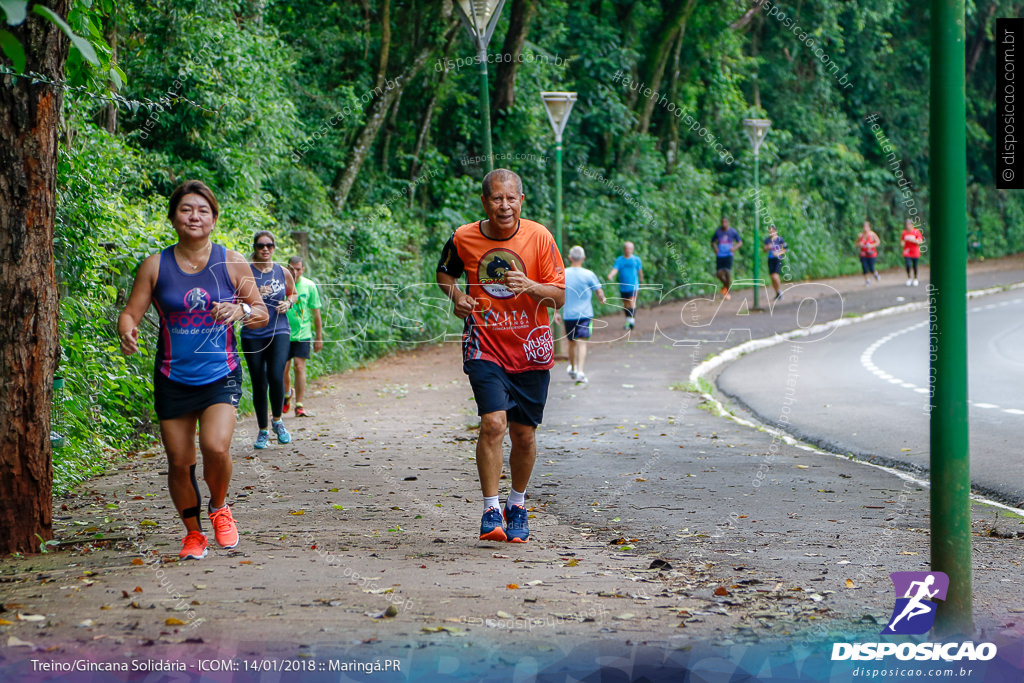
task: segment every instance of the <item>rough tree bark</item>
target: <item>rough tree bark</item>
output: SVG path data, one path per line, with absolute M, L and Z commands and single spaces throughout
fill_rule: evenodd
M 49 437 L 52 384 L 58 351 L 58 299 L 53 252 L 58 131 L 63 92 L 53 86 L 5 76 L 0 81 L 0 293 L 0 417 L 0 553 L 36 551 L 41 539 L 52 539 L 52 457 Z M 9 29 L 24 46 L 27 58 L 26 70 L 40 73 L 62 82 L 70 43 L 57 26 L 30 11 L 26 22 Z M 53 0 L 42 3 L 66 18 L 71 0 Z
M 532 21 L 537 11 L 537 0 L 514 0 L 511 9 L 509 25 L 503 45 L 502 53 L 503 57 L 498 66 L 497 71 L 492 112 L 492 123 L 497 121 L 500 112 L 510 110 L 514 104 L 516 79 L 518 63 Z

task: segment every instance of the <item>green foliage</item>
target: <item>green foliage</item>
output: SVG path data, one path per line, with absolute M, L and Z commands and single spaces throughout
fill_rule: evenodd
M 133 0 L 76 2 L 67 24 L 91 42 L 101 66 L 69 70 L 71 82 L 155 105 L 118 108 L 113 134 L 106 105 L 87 98 L 68 98 L 60 174 L 57 255 L 62 284 L 61 328 L 71 430 L 57 472 L 66 486 L 85 468 L 101 466 L 108 450 L 151 439 L 152 323 L 146 324 L 143 354 L 124 360 L 117 351 L 114 324 L 138 261 L 174 240 L 165 218 L 166 196 L 185 178 L 201 178 L 217 191 L 222 208 L 216 239 L 247 254 L 251 233 L 262 228 L 276 232 L 280 262 L 299 249 L 298 233 L 308 238 L 308 275 L 322 285 L 326 347 L 310 363 L 313 374 L 337 371 L 394 350 L 460 330 L 434 283 L 435 260 L 453 228 L 481 217 L 479 75 L 476 65 L 445 71 L 445 58 L 466 60 L 475 53 L 464 33 L 436 4 L 392 0 L 390 38 L 382 30 L 381 2 L 244 2 Z M 566 128 L 563 173 L 566 244 L 586 247 L 588 267 L 604 277 L 625 240 L 633 241 L 645 265 L 645 280 L 662 288 L 642 294 L 642 304 L 667 296 L 700 295 L 714 279 L 710 235 L 724 214 L 746 239 L 736 265 L 738 278 L 751 277 L 754 242 L 753 158 L 740 121 L 747 116 L 771 117 L 773 126 L 760 152 L 759 174 L 764 210 L 789 244 L 788 275 L 800 279 L 857 272 L 855 236 L 867 218 L 882 238 L 880 267 L 900 264 L 899 232 L 912 207 L 928 233 L 928 5 L 902 0 L 801 3 L 784 9 L 805 36 L 760 9 L 745 19 L 750 2 L 695 3 L 676 57 L 676 38 L 656 41 L 677 2 L 540 2 L 523 51 L 551 58 L 524 60 L 517 69 L 514 105 L 494 114 L 493 151 L 525 179 L 524 215 L 554 228 L 554 142 L 539 94 L 546 90 L 573 90 L 580 96 Z M 969 5 L 966 48 L 979 54 L 968 75 L 969 243 L 975 256 L 992 257 L 1024 249 L 1024 197 L 992 189 L 995 67 L 990 16 L 1017 16 L 1020 3 L 998 0 L 993 15 Z M 335 207 L 335 188 L 355 157 L 355 143 L 382 95 L 377 78 L 397 79 L 424 48 L 430 56 L 381 118 L 344 208 Z M 658 94 L 648 126 L 639 129 L 648 100 L 619 77 L 645 81 L 660 56 L 666 64 L 659 82 L 644 84 Z M 507 10 L 489 49 L 498 54 L 509 26 Z M 1 1 L 9 20 L 21 2 Z M 380 74 L 384 41 L 389 40 L 386 69 Z M 116 53 L 104 40 L 116 28 Z M 82 51 L 73 51 L 69 65 L 82 64 Z M 912 183 L 908 201 L 899 178 Z

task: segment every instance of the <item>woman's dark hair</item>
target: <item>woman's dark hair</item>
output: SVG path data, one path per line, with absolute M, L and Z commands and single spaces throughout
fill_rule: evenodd
M 276 239 L 272 232 L 264 230 L 256 232 L 253 237 L 253 247 L 255 248 L 261 237 L 269 237 L 276 245 Z
M 169 199 L 168 218 L 172 220 L 178 206 L 185 195 L 190 194 L 197 194 L 205 198 L 209 204 L 212 211 L 214 220 L 216 220 L 219 214 L 219 206 L 215 196 L 208 186 L 201 181 L 195 180 L 189 180 L 184 182 L 175 189 Z

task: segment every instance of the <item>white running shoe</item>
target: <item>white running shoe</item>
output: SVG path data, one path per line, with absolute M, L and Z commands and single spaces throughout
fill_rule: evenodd
M 912 285 L 915 286 L 919 286 L 919 281 L 916 277 L 914 280 L 913 278 Z
M 567 374 L 570 378 L 575 380 L 577 377 L 577 373 L 576 373 L 571 365 L 569 365 L 566 370 Z
M 576 372 L 575 379 L 577 384 L 588 384 L 588 379 L 583 372 Z
M 912 284 L 913 280 L 908 278 L 906 282 L 906 286 L 912 286 Z

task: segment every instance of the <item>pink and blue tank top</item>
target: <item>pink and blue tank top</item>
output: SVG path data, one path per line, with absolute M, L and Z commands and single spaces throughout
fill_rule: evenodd
M 213 244 L 206 267 L 194 274 L 185 273 L 177 264 L 172 245 L 161 252 L 158 278 L 153 292 L 153 301 L 160 317 L 160 325 L 156 358 L 156 370 L 171 380 L 189 385 L 203 385 L 222 379 L 239 367 L 239 362 L 233 325 L 216 322 L 211 309 L 217 302 L 234 302 L 236 298 L 235 289 L 227 270 L 225 246 Z
M 270 339 L 277 335 L 290 335 L 290 329 L 287 314 L 279 314 L 276 307 L 286 299 L 286 280 L 282 265 L 274 263 L 270 272 L 264 272 L 257 268 L 255 264 L 249 264 L 258 290 L 269 312 L 269 322 L 265 327 L 253 329 L 242 327 L 241 337 L 245 339 Z

